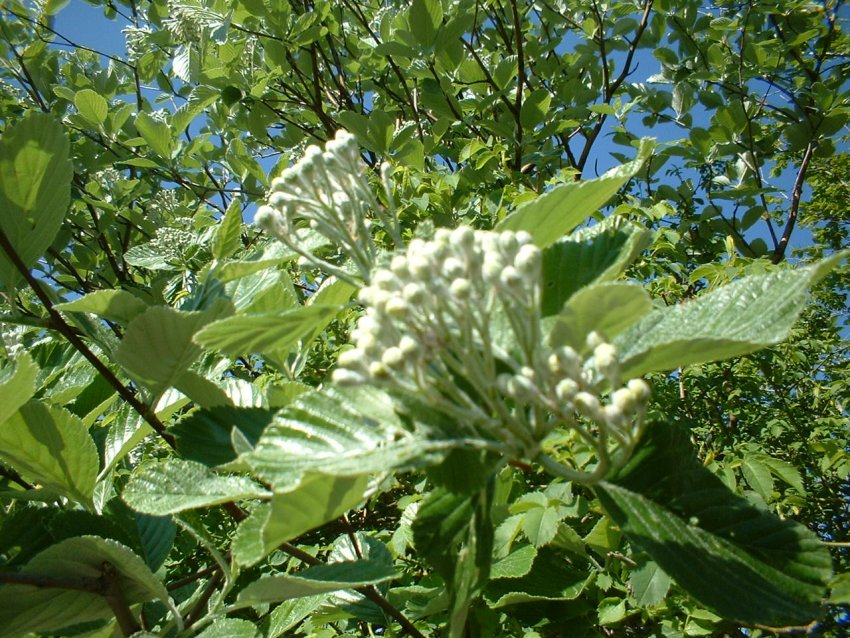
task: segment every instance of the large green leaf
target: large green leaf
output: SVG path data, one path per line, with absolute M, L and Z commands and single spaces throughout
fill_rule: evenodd
M 0 227 L 25 266 L 30 267 L 42 256 L 57 235 L 70 202 L 72 167 L 69 157 L 69 142 L 63 128 L 50 114 L 32 113 L 14 124 L 7 123 L 0 144 Z M 3 250 L 0 250 L 0 281 L 9 286 L 15 286 L 22 277 Z
M 264 432 L 253 451 L 242 456 L 260 478 L 274 486 L 277 492 L 299 484 L 301 475 L 309 471 L 341 476 L 354 476 L 366 473 L 415 468 L 438 462 L 454 444 L 450 441 L 430 441 L 404 427 L 395 411 L 392 399 L 386 394 L 376 389 L 365 387 L 340 388 L 329 386 L 320 391 L 304 394 L 277 414 L 272 424 Z
M 618 282 L 607 282 L 596 285 L 586 286 L 574 294 L 566 303 L 552 325 L 549 337 L 550 345 L 555 347 L 567 345 L 580 352 L 587 349 L 586 336 L 594 330 L 610 340 L 652 310 L 652 303 L 648 293 L 639 286 Z
M 116 289 L 111 289 L 92 292 L 72 301 L 55 305 L 56 309 L 66 311 L 92 313 L 109 320 L 126 324 L 146 310 L 148 306 L 144 301 L 127 291 Z
M 619 335 L 614 342 L 620 352 L 623 374 L 626 378 L 639 376 L 652 371 L 668 370 L 682 366 L 727 358 L 752 352 L 785 339 L 801 311 L 806 300 L 807 290 L 848 254 L 844 252 L 808 267 L 746 277 L 687 303 L 654 311 Z
M 94 487 L 99 463 L 95 445 L 87 429 L 79 418 L 63 408 L 49 405 L 37 400 L 30 400 L 0 426 L 0 458 L 14 468 L 30 481 L 55 491 L 87 506 L 91 506 Z
M 586 570 L 577 569 L 564 561 L 562 557 L 550 550 L 540 550 L 530 570 L 519 578 L 501 578 L 490 582 L 484 592 L 484 599 L 491 608 L 498 608 L 519 603 L 572 600 L 578 597 L 594 576 L 589 576 Z
M 651 232 L 618 216 L 611 216 L 599 223 L 576 231 L 551 245 L 543 251 L 542 266 L 542 284 L 543 298 L 541 306 L 543 316 L 556 315 L 572 295 L 589 283 L 607 281 L 618 277 L 647 246 L 651 238 Z
M 200 463 L 173 458 L 163 462 L 150 462 L 141 466 L 131 477 L 124 489 L 122 497 L 131 508 L 142 513 L 159 516 L 179 512 L 184 510 L 213 505 L 243 499 L 268 497 L 272 495 L 247 477 L 219 475 Z
M 386 582 L 393 579 L 396 575 L 392 565 L 380 560 L 357 560 L 312 566 L 296 574 L 283 574 L 260 578 L 246 587 L 237 598 L 237 606 L 271 603 L 347 589 L 352 589 Z
M 832 571 L 829 552 L 813 533 L 797 522 L 777 518 L 733 493 L 695 458 L 686 429 L 660 422 L 653 422 L 648 427 L 637 453 L 612 480 L 598 485 L 596 491 L 605 509 L 631 540 L 650 555 L 659 566 L 702 604 L 724 617 L 747 623 L 777 627 L 806 625 L 818 617 Z
M 255 444 L 264 430 L 272 422 L 273 412 L 260 408 L 242 408 L 230 406 L 221 406 L 196 411 L 179 422 L 170 430 L 175 437 L 178 451 L 184 458 L 202 463 L 209 466 L 221 465 L 234 460 L 237 455 L 232 442 L 235 429 L 240 436 L 251 444 Z
M 213 239 L 211 249 L 212 254 L 215 259 L 221 259 L 232 256 L 238 249 L 242 247 L 241 237 L 242 221 L 242 211 L 241 204 L 238 198 L 234 198 L 231 202 L 220 222 Z
M 171 155 L 172 137 L 171 128 L 167 122 L 156 118 L 145 112 L 141 112 L 136 116 L 135 123 L 137 130 L 154 152 L 164 158 L 168 159 Z
M 542 248 L 549 246 L 587 220 L 592 214 L 596 212 L 639 170 L 654 148 L 654 143 L 648 139 L 643 139 L 635 159 L 609 171 L 599 178 L 578 181 L 560 185 L 531 201 L 518 206 L 516 210 L 496 225 L 496 230 L 526 231 L 531 234 L 535 244 Z
M 290 487 L 289 491 L 275 494 L 268 506 L 263 505 L 241 524 L 233 545 L 233 552 L 236 562 L 241 565 L 253 565 L 281 544 L 337 518 L 361 502 L 368 486 L 368 476 L 364 474 L 352 476 L 331 476 L 317 472 L 310 472 L 303 475 L 299 483 Z
M 129 605 L 157 599 L 170 606 L 167 590 L 140 558 L 127 547 L 115 541 L 95 536 L 81 536 L 64 540 L 39 553 L 18 573 L 60 581 L 78 582 L 82 579 L 101 579 L 106 562 L 115 569 L 121 593 Z M 59 588 L 46 588 L 15 584 L 0 587 L 0 634 L 5 638 L 13 638 L 31 632 L 55 632 L 72 625 L 113 617 L 113 612 L 105 597 L 99 593 Z
M 310 333 L 318 323 L 330 321 L 342 309 L 342 305 L 314 304 L 280 312 L 275 312 L 253 315 L 239 315 L 214 322 L 199 332 L 195 337 L 195 341 L 204 346 L 220 351 L 230 356 L 235 356 L 252 353 L 265 353 L 290 349 L 300 340 Z
M 192 341 L 192 336 L 210 320 L 208 313 L 179 311 L 167 306 L 153 306 L 131 321 L 121 342 L 115 353 L 115 360 L 134 378 L 149 388 L 154 394 L 158 394 L 174 384 L 201 353 L 201 348 Z

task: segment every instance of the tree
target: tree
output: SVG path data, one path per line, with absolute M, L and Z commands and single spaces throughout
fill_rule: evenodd
M 840 19 L 843 2 L 559 1 L 533 3 L 423 0 L 410 3 L 121 0 L 95 4 L 127 35 L 127 56 L 107 58 L 62 36 L 62 3 L 5 3 L 0 38 L 0 256 L 1 310 L 0 503 L 0 635 L 310 635 L 764 635 L 789 626 L 839 636 L 848 616 L 846 334 L 834 317 L 846 311 L 846 155 L 835 154 L 848 120 L 848 42 Z M 815 229 L 802 263 L 786 263 L 800 224 Z

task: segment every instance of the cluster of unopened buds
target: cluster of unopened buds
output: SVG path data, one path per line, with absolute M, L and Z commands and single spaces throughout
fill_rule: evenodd
M 255 219 L 256 224 L 273 235 L 307 262 L 339 278 L 358 283 L 367 281 L 376 261 L 378 249 L 373 237 L 372 221 L 376 218 L 395 246 L 402 246 L 398 221 L 393 211 L 387 211 L 376 199 L 372 188 L 363 174 L 359 149 L 352 135 L 340 130 L 326 145 L 324 152 L 316 145 L 308 146 L 302 159 L 272 181 L 268 203 L 258 209 Z M 350 260 L 356 271 L 347 270 L 344 264 L 337 264 L 321 258 L 309 247 L 311 242 L 306 233 L 307 228 L 340 250 Z M 380 169 L 388 202 L 392 207 L 392 198 L 389 186 L 389 165 L 385 164 Z
M 358 298 L 365 310 L 352 334 L 352 347 L 342 352 L 332 379 L 339 384 L 373 384 L 429 405 L 450 418 L 468 442 L 515 459 L 537 460 L 550 472 L 569 479 L 590 483 L 600 480 L 617 464 L 628 459 L 640 434 L 650 392 L 644 380 L 621 381 L 617 350 L 598 333 L 591 333 L 580 352 L 568 345 L 547 343 L 541 315 L 541 253 L 527 232 L 487 232 L 464 227 L 437 230 L 431 239 L 414 239 L 404 246 L 393 206 L 387 165 L 381 171 L 388 207 L 380 206 L 361 170 L 360 154 L 352 136 L 342 131 L 322 150 L 312 145 L 301 160 L 273 181 L 268 204 L 259 209 L 254 223 L 276 236 L 308 264 L 362 286 Z M 576 458 L 575 449 L 590 450 L 594 459 L 580 467 L 563 464 L 544 451 L 553 432 L 563 433 L 559 444 L 574 448 L 555 457 Z M 330 262 L 314 254 L 304 233 L 308 228 L 336 247 L 348 261 Z M 397 249 L 389 261 L 378 267 L 380 253 L 375 237 L 374 220 Z
M 452 230 L 439 229 L 432 241 L 412 240 L 404 254 L 395 255 L 387 268 L 377 269 L 358 297 L 366 310 L 352 334 L 353 347 L 341 353 L 333 378 L 339 384 L 373 384 L 413 396 L 447 415 L 474 439 L 507 456 L 541 460 L 548 469 L 573 480 L 593 482 L 604 477 L 614 461 L 627 458 L 639 435 L 650 390 L 643 380 L 632 380 L 621 386 L 616 349 L 596 333 L 589 334 L 586 358 L 569 346 L 547 347 L 542 333 L 540 307 L 541 254 L 527 233 L 475 231 L 465 226 Z M 541 443 L 556 428 L 565 427 L 595 452 L 597 463 L 589 470 L 566 467 L 541 453 Z

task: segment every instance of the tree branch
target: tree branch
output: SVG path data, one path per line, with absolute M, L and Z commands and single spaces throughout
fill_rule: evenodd
M 773 256 L 772 261 L 775 265 L 784 259 L 789 241 L 795 227 L 801 201 L 802 191 L 805 181 L 807 171 L 813 155 L 814 147 L 814 141 L 809 141 L 806 147 L 794 184 L 791 197 L 791 205 L 788 220 L 785 227 L 777 249 Z

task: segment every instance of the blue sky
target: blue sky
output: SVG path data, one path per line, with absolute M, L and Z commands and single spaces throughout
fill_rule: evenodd
M 126 54 L 124 37 L 121 30 L 127 23 L 120 17 L 115 21 L 104 18 L 102 7 L 95 7 L 82 0 L 70 0 L 57 16 L 54 28 L 76 44 L 86 46 L 104 53 L 122 57 Z M 611 155 L 612 151 L 623 154 L 624 148 L 613 144 L 603 134 L 596 145 L 589 167 L 589 176 L 599 174 L 619 163 Z M 641 130 L 638 119 L 633 117 L 629 127 L 636 135 L 653 135 L 659 142 L 672 141 L 680 138 L 685 134 L 682 129 L 672 124 Z M 659 64 L 649 51 L 640 51 L 637 58 L 638 68 L 631 80 L 642 81 L 659 70 Z M 792 237 L 792 249 L 811 244 L 811 234 L 805 229 L 797 228 Z M 770 181 L 790 196 L 794 175 L 790 172 Z M 770 244 L 764 224 L 758 223 L 754 229 L 754 236 L 763 238 Z M 606 133 L 610 132 L 610 117 Z

